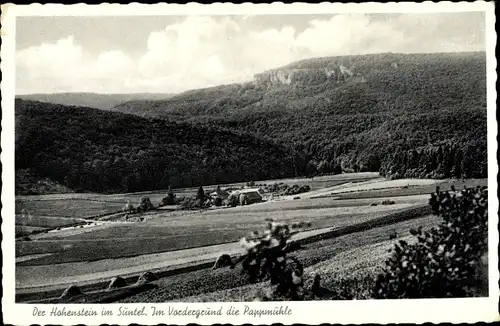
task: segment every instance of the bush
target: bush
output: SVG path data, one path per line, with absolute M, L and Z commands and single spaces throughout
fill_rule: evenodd
M 218 207 L 222 206 L 223 202 L 221 198 L 220 197 L 216 197 L 214 200 L 214 205 Z
M 188 197 L 184 199 L 181 204 L 181 208 L 186 209 L 188 209 L 195 208 L 196 202 L 196 198 L 194 197 Z
M 290 250 L 288 240 L 292 234 L 299 231 L 290 232 L 289 226 L 285 224 L 276 223 L 270 221 L 264 234 L 260 234 L 255 230 L 250 237 L 245 237 L 241 239 L 240 243 L 246 250 L 247 254 L 234 258 L 232 258 L 226 254 L 221 255 L 215 263 L 213 269 L 227 266 L 234 268 L 237 264 L 241 264 L 242 270 L 248 277 L 250 282 L 256 282 L 266 280 L 270 280 L 271 286 L 275 286 L 273 295 L 279 296 L 290 299 L 301 299 L 303 292 L 303 266 L 301 262 L 295 258 L 287 255 Z
M 204 202 L 206 198 L 206 195 L 204 191 L 202 186 L 201 185 L 198 189 L 197 193 L 196 198 L 197 199 L 202 202 Z
M 310 191 L 311 189 L 309 185 L 304 185 L 298 186 L 300 185 L 295 184 L 291 186 L 283 183 L 274 183 L 274 184 L 261 187 L 265 190 L 263 191 L 279 195 L 298 195 L 298 194 Z
M 227 206 L 234 207 L 236 207 L 238 205 L 239 201 L 239 193 L 233 193 L 235 192 L 231 193 L 227 200 Z
M 143 197 L 141 200 L 140 204 L 138 208 L 138 210 L 142 212 L 152 210 L 156 209 L 155 208 L 151 201 L 149 197 Z
M 336 174 L 341 174 L 342 172 L 342 168 L 340 164 L 335 164 L 333 169 L 333 173 Z
M 148 271 L 143 273 L 139 276 L 139 277 L 136 282 L 136 284 L 143 284 L 152 282 L 158 280 L 158 276 L 152 272 Z
M 473 189 L 466 189 L 458 194 L 447 192 L 440 192 L 438 187 L 436 193 L 431 194 L 430 204 L 434 213 L 444 218 L 439 227 L 432 229 L 428 232 L 413 229 L 409 232 L 416 237 L 416 243 L 412 244 L 401 241 L 395 245 L 392 257 L 386 262 L 387 266 L 384 272 L 378 276 L 374 290 L 374 297 L 379 298 L 427 298 L 462 297 L 474 295 L 478 271 L 477 267 L 487 251 L 487 226 L 488 212 L 487 189 L 478 187 Z
M 78 296 L 84 295 L 84 293 L 79 286 L 75 285 L 71 285 L 67 288 L 66 288 L 60 296 L 59 298 L 62 299 L 70 299 L 75 297 Z
M 161 204 L 162 206 L 171 205 L 175 205 L 176 203 L 176 197 L 174 193 L 173 192 L 170 187 L 169 187 L 168 191 L 167 196 L 163 198 Z
M 188 197 L 183 200 L 180 205 L 182 209 L 196 209 L 209 207 L 209 201 L 205 202 L 195 196 L 191 196 L 193 197 Z
M 163 198 L 162 197 L 161 206 L 174 205 L 175 205 L 175 200 L 168 196 L 167 196 Z
M 123 208 L 122 211 L 125 213 L 131 213 L 135 212 L 136 209 L 130 202 L 129 200 Z

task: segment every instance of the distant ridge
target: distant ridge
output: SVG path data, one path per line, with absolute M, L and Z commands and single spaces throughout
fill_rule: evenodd
M 65 93 L 41 93 L 17 95 L 16 98 L 26 100 L 38 101 L 46 103 L 58 104 L 70 106 L 81 106 L 107 110 L 122 103 L 135 100 L 164 100 L 169 98 L 175 94 L 168 93 L 138 93 L 116 94 L 93 93 L 89 92 L 67 92 Z

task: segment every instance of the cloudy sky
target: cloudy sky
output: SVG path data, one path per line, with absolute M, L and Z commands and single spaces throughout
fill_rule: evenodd
M 281 66 L 300 59 L 325 56 L 389 52 L 430 52 L 485 51 L 485 24 L 484 13 L 391 14 L 250 16 L 156 16 L 114 17 L 18 17 L 16 23 L 16 94 L 67 92 L 129 93 L 142 92 L 176 93 L 190 89 L 250 80 L 255 73 Z

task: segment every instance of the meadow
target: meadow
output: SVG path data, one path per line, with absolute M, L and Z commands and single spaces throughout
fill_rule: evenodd
M 443 191 L 447 191 L 451 189 L 451 186 L 454 186 L 456 190 L 460 190 L 464 187 L 488 186 L 488 179 L 469 179 L 459 180 L 451 179 L 449 180 L 432 180 L 435 182 L 426 184 L 413 186 L 406 186 L 382 188 L 383 184 L 380 188 L 352 188 L 347 192 L 330 194 L 337 199 L 341 199 L 345 200 L 350 199 L 354 200 L 371 198 L 376 199 L 385 197 L 402 196 L 409 196 L 423 194 L 429 194 L 435 191 L 437 185 Z
M 31 235 L 31 241 L 16 241 L 16 287 L 35 287 L 39 284 L 56 284 L 66 277 L 76 280 L 101 275 L 107 275 L 114 270 L 134 271 L 143 266 L 159 266 L 166 263 L 159 257 L 171 251 L 170 259 L 190 248 L 208 249 L 215 245 L 233 244 L 254 230 L 262 230 L 267 218 L 291 223 L 300 221 L 311 222 L 312 229 L 340 229 L 367 222 L 366 227 L 349 231 L 347 235 L 337 234 L 330 238 L 318 238 L 297 252 L 308 267 L 335 257 L 338 252 L 388 241 L 388 233 L 396 230 L 399 236 L 406 233 L 411 225 L 427 226 L 434 223 L 433 217 L 420 218 L 414 215 L 411 220 L 384 226 L 370 222 L 388 217 L 392 214 L 407 214 L 411 209 L 428 205 L 429 195 L 437 185 L 446 190 L 453 184 L 458 188 L 462 185 L 458 180 L 452 181 L 446 180 L 408 181 L 390 182 L 379 178 L 365 179 L 360 178 L 358 182 L 343 182 L 334 179 L 325 190 L 320 188 L 293 198 L 288 196 L 261 203 L 246 206 L 188 211 L 153 211 L 142 214 L 143 222 L 110 221 L 47 233 Z M 200 275 L 206 271 L 190 271 L 163 279 L 158 282 L 174 282 L 180 278 L 189 291 L 180 290 L 175 298 L 193 296 L 205 292 L 216 291 L 247 285 L 241 278 L 232 278 L 228 287 L 221 287 L 217 278 L 229 279 L 228 274 L 216 271 L 208 276 L 206 283 L 215 277 L 214 283 L 196 293 L 195 289 L 198 285 L 189 283 L 192 275 Z M 91 221 L 64 217 L 45 217 L 43 222 L 46 228 L 49 218 L 52 226 L 64 222 L 71 224 Z M 108 195 L 115 202 L 131 196 L 142 197 L 142 194 L 130 194 Z M 487 179 L 465 180 L 468 186 L 487 184 Z M 197 258 L 188 255 L 184 260 L 181 254 L 179 263 Z M 52 202 L 62 201 L 62 197 L 43 201 Z M 333 191 L 335 195 L 315 197 L 319 194 L 329 194 Z M 365 261 L 366 255 L 360 252 L 360 261 Z M 169 300 L 171 294 L 166 295 L 162 299 Z M 209 256 L 199 254 L 199 259 Z M 156 291 L 163 291 L 162 285 Z M 350 178 L 343 176 L 343 181 Z M 146 292 L 139 295 L 148 296 Z
M 106 195 L 93 193 L 76 193 L 22 196 L 16 196 L 15 211 L 20 216 L 16 218 L 16 225 L 44 228 L 53 228 L 71 225 L 65 218 L 93 219 L 110 214 L 120 212 L 128 201 L 137 207 L 142 197 L 149 197 L 153 204 L 158 205 L 167 194 L 167 190 L 151 191 L 144 192 Z M 376 178 L 376 173 L 360 173 L 356 174 L 346 174 L 317 177 L 313 179 L 306 178 L 270 180 L 258 182 L 260 184 L 281 182 L 289 184 L 309 185 L 313 190 L 349 182 L 360 182 Z M 198 187 L 173 189 L 177 197 L 184 197 L 195 196 Z M 29 215 L 53 217 L 61 218 L 51 220 L 48 224 L 43 220 L 29 218 Z M 29 234 L 32 229 L 20 226 L 16 235 L 22 235 Z M 221 184 L 223 188 L 229 187 L 236 188 L 243 187 L 247 183 Z M 214 191 L 216 186 L 206 186 L 205 191 Z
M 41 229 L 51 229 L 60 227 L 71 226 L 80 224 L 87 223 L 84 219 L 68 217 L 46 216 L 31 215 L 27 216 L 19 215 L 15 215 L 15 221 L 16 225 L 26 230 L 33 228 L 34 230 Z
M 16 256 L 20 256 L 47 253 L 55 254 L 18 263 L 19 266 L 55 264 L 71 262 L 86 261 L 134 256 L 238 241 L 241 237 L 247 235 L 254 229 L 261 229 L 265 223 L 264 218 L 272 218 L 283 221 L 299 221 L 305 218 L 313 224 L 314 228 L 339 227 L 362 222 L 386 215 L 391 212 L 402 211 L 411 207 L 411 204 L 396 204 L 388 206 L 338 207 L 330 208 L 293 210 L 269 212 L 238 212 L 238 208 L 201 212 L 190 215 L 170 215 L 165 216 L 161 213 L 154 215 L 148 220 L 143 223 L 112 223 L 90 232 L 87 231 L 66 236 L 63 231 L 45 235 L 42 239 L 34 241 L 24 241 L 16 243 Z
M 393 244 L 402 239 L 408 237 L 410 228 L 422 226 L 426 230 L 440 223 L 436 216 L 426 216 L 415 219 L 334 238 L 331 238 L 308 244 L 292 254 L 306 266 L 305 270 L 309 283 L 313 272 L 320 272 L 325 276 L 322 286 L 329 287 L 342 275 L 347 275 L 351 273 L 364 273 L 383 266 L 383 260 L 389 256 L 388 250 Z M 269 286 L 263 283 L 248 284 L 248 280 L 241 273 L 240 266 L 235 269 L 200 270 L 164 278 L 154 282 L 160 287 L 152 291 L 142 293 L 119 301 L 123 303 L 179 301 L 186 302 L 229 301 L 251 301 L 255 298 L 255 294 Z M 394 231 L 399 235 L 397 239 L 389 240 L 389 234 Z M 374 246 L 379 248 L 377 256 L 372 254 Z
M 24 209 L 25 214 L 48 216 L 67 218 L 90 218 L 114 212 L 120 211 L 127 201 L 125 201 L 98 199 L 72 198 L 66 199 L 63 195 L 59 195 L 60 197 L 56 199 L 39 199 L 35 198 L 25 199 L 16 199 L 16 214 L 22 214 Z

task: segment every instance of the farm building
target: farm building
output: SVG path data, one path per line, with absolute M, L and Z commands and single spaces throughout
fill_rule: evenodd
M 249 189 L 244 189 L 233 191 L 229 196 L 228 200 L 228 204 L 233 206 L 240 205 L 246 205 L 261 202 L 262 200 L 262 196 L 260 193 L 258 188 L 247 188 Z

